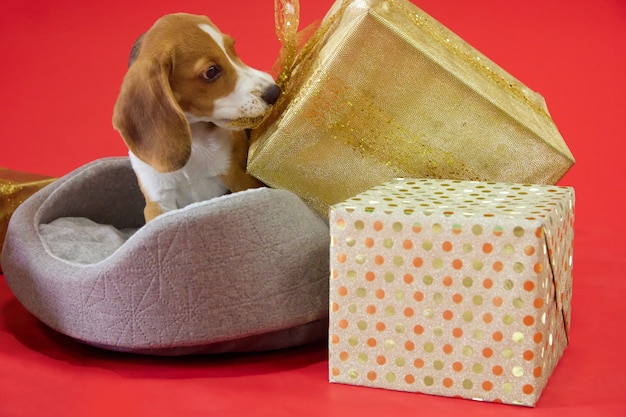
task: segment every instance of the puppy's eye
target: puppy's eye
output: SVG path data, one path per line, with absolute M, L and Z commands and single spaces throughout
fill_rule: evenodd
M 203 78 L 208 81 L 215 81 L 221 74 L 221 68 L 218 66 L 211 66 L 209 69 L 202 74 Z

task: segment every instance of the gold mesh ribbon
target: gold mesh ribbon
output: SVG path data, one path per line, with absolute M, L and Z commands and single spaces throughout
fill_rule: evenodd
M 0 251 L 1 251 L 4 241 L 10 218 L 19 205 L 37 191 L 52 182 L 55 178 L 28 173 L 14 171 L 0 167 Z
M 297 52 L 297 33 L 299 25 L 300 10 L 298 0 L 275 0 L 275 13 L 276 31 L 277 37 L 282 46 L 277 66 L 280 72 L 276 78 L 279 85 L 283 86 L 289 75 L 289 69 L 293 65 Z
M 279 57 L 274 66 L 275 77 L 278 85 L 283 88 L 292 74 L 299 53 L 318 27 L 320 22 L 316 22 L 299 32 L 300 14 L 300 9 L 299 0 L 275 0 L 275 15 L 276 31 L 277 37 L 282 46 L 279 55 Z M 310 46 L 316 42 L 310 42 Z
M 299 8 L 295 0 L 276 0 L 277 34 L 283 45 L 278 78 L 283 94 L 261 126 L 253 132 L 248 169 L 268 185 L 293 191 L 321 213 L 326 214 L 329 206 L 395 177 L 436 178 L 555 184 L 575 161 L 549 115 L 543 99 L 407 0 L 338 0 L 305 44 L 297 29 Z

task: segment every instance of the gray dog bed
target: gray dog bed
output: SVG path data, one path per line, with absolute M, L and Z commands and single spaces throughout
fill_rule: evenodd
M 127 158 L 109 158 L 93 162 L 52 183 L 22 204 L 13 215 L 7 233 L 2 256 L 2 264 L 6 280 L 17 299 L 33 314 L 53 329 L 86 343 L 113 350 L 166 355 L 276 349 L 304 344 L 325 338 L 327 333 L 329 232 L 327 224 L 295 195 L 287 191 L 263 188 L 227 195 L 167 213 L 145 225 L 142 212 L 144 201 Z

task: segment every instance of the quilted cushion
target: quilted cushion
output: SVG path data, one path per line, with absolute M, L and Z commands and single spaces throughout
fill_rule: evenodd
M 311 210 L 296 196 L 288 191 L 263 188 L 227 195 L 164 214 L 147 224 L 143 224 L 143 198 L 127 158 L 108 158 L 93 162 L 63 177 L 34 195 L 17 209 L 10 222 L 2 255 L 2 263 L 7 283 L 18 300 L 33 314 L 53 329 L 89 344 L 113 350 L 166 355 L 274 349 L 304 344 L 325 338 L 327 333 L 329 231 L 326 222 Z

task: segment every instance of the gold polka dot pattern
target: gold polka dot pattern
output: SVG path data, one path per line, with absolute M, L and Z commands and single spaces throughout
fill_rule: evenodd
M 570 311 L 574 208 L 574 190 L 566 187 L 458 181 L 397 179 L 331 207 L 330 361 L 330 381 L 335 382 L 512 404 L 534 405 L 568 343 Z

